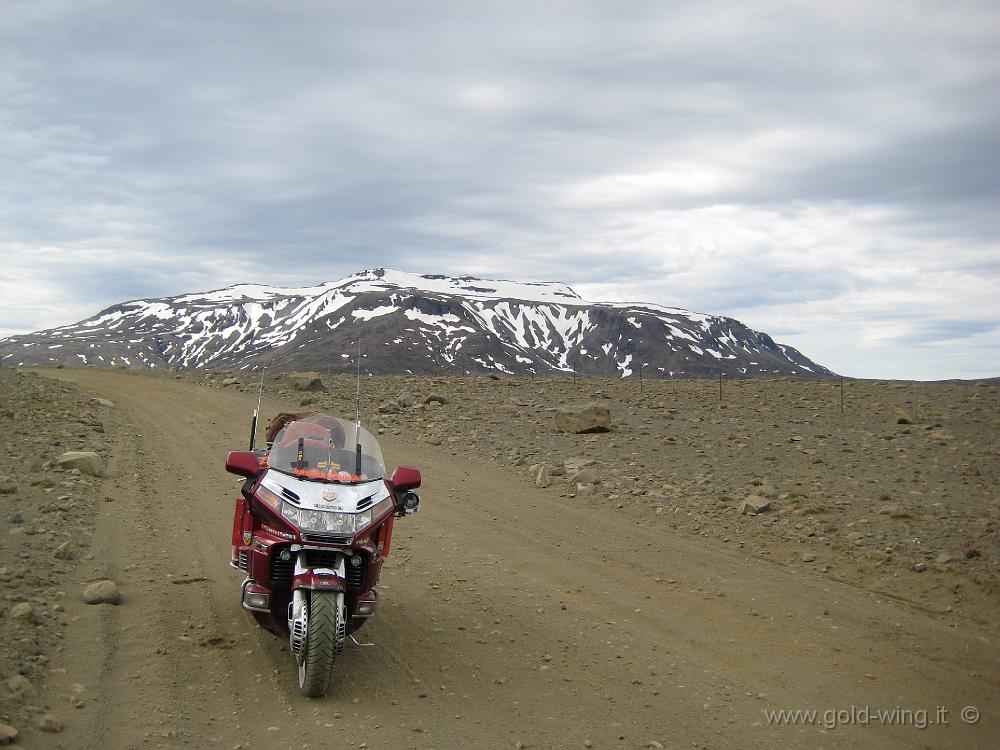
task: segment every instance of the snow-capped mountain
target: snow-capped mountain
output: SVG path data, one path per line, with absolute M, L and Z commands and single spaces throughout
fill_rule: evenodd
M 118 303 L 84 322 L 0 340 L 0 363 L 10 366 L 54 364 L 193 369 L 250 370 L 263 364 L 270 370 L 346 370 L 352 368 L 360 336 L 364 366 L 368 372 L 503 373 L 573 373 L 629 377 L 642 367 L 645 375 L 687 377 L 725 373 L 731 376 L 831 375 L 793 348 L 775 343 L 768 335 L 749 329 L 737 320 L 651 304 L 593 303 L 583 300 L 566 284 L 501 281 L 414 274 L 377 268 L 313 287 L 285 288 L 245 284 L 211 292 Z

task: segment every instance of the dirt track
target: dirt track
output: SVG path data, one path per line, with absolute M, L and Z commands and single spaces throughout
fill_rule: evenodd
M 224 453 L 245 443 L 250 402 L 245 394 L 107 370 L 52 371 L 116 402 L 123 420 L 93 548 L 82 577 L 111 576 L 120 582 L 125 600 L 119 608 L 68 603 L 67 648 L 52 687 L 61 695 L 82 694 L 87 706 L 68 715 L 65 733 L 25 739 L 25 746 L 81 748 L 211 747 L 278 748 L 364 747 L 475 748 L 625 747 L 992 747 L 1000 731 L 996 626 L 944 618 L 843 585 L 798 573 L 703 540 L 641 525 L 593 507 L 553 502 L 551 496 L 487 463 L 470 463 L 449 455 L 448 449 L 385 438 L 386 462 L 418 465 L 424 473 L 424 512 L 399 522 L 384 576 L 380 614 L 359 634 L 377 645 L 348 648 L 337 664 L 332 695 L 321 701 L 300 697 L 286 644 L 254 626 L 238 602 L 239 575 L 228 567 L 232 504 L 238 483 L 223 471 Z M 949 724 L 919 728 L 871 724 L 823 731 L 824 712 L 865 708 L 927 710 L 930 723 L 944 705 Z M 817 709 L 818 726 L 769 726 L 765 709 Z M 966 726 L 958 714 L 964 706 L 978 706 L 980 722 Z M 274 402 L 264 413 L 293 405 Z

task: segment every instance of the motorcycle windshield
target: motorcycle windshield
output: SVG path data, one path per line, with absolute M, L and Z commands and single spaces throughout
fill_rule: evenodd
M 380 447 L 374 436 L 362 427 L 359 432 L 356 424 L 329 415 L 311 415 L 285 425 L 276 436 L 267 457 L 267 467 L 303 479 L 345 483 L 361 482 L 384 478 L 385 474 L 384 461 Z M 360 468 L 357 459 L 357 445 L 360 445 Z

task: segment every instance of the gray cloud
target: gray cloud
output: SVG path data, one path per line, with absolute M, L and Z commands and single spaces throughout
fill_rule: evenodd
M 591 298 L 643 299 L 743 317 L 834 369 L 860 375 L 932 376 L 1000 371 L 1000 355 L 973 354 L 965 338 L 899 366 L 871 353 L 913 343 L 915 315 L 927 332 L 962 325 L 982 340 L 998 317 L 998 206 L 1000 202 L 1000 61 L 1000 10 L 988 1 L 944 4 L 559 2 L 547 3 L 206 3 L 28 2 L 8 2 L 0 42 L 0 246 L 12 271 L 1 285 L 0 334 L 64 323 L 121 299 L 189 291 L 240 281 L 300 283 L 381 264 L 417 271 L 566 280 Z

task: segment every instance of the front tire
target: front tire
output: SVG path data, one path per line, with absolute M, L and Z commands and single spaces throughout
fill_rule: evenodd
M 343 650 L 345 629 L 344 594 L 339 592 L 311 591 L 305 611 L 305 635 L 303 653 L 299 663 L 298 673 L 300 690 L 307 696 L 315 698 L 325 696 L 329 688 L 335 659 Z

